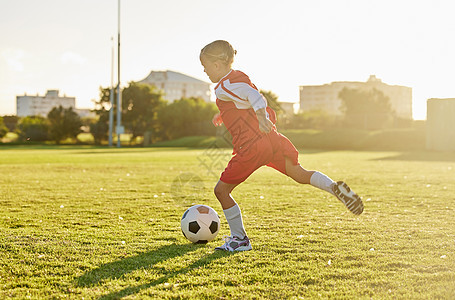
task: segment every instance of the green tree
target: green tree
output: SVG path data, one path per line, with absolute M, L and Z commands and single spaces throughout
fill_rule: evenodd
M 164 107 L 167 103 L 163 98 L 163 94 L 153 86 L 146 84 L 142 84 L 134 82 L 130 82 L 128 87 L 125 88 L 122 92 L 122 124 L 126 129 L 132 135 L 131 140 L 133 140 L 139 136 L 144 136 L 145 132 L 151 132 L 154 137 L 160 129 L 158 119 L 158 111 Z
M 130 82 L 128 87 L 122 89 L 122 124 L 125 128 L 127 132 L 132 134 L 132 141 L 138 136 L 142 136 L 147 132 L 153 136 L 152 140 L 156 140 L 159 130 L 158 111 L 167 104 L 161 92 L 154 87 L 149 85 Z M 100 99 L 95 102 L 95 112 L 98 116 L 98 120 L 96 125 L 92 125 L 93 130 L 92 134 L 95 140 L 105 140 L 108 136 L 108 126 L 110 103 L 110 98 L 111 88 L 100 88 Z M 113 107 L 115 113 L 117 111 L 117 89 L 114 89 L 114 103 Z M 114 114 L 114 121 L 116 125 L 117 113 Z
M 90 132 L 94 139 L 94 143 L 97 145 L 101 145 L 103 141 L 107 140 L 108 138 L 108 134 L 109 126 L 107 122 L 103 122 L 99 117 L 98 120 L 95 121 L 89 124 Z
M 329 114 L 322 110 L 312 110 L 292 115 L 284 126 L 285 129 L 326 129 L 333 128 L 339 125 L 339 119 Z
M 58 144 L 64 139 L 69 138 L 76 139 L 77 135 L 82 132 L 81 131 L 82 122 L 78 114 L 72 110 L 72 106 L 66 109 L 61 106 L 57 107 L 54 107 L 48 114 L 50 138 Z
M 278 101 L 278 96 L 271 91 L 260 90 L 260 92 L 266 99 L 269 107 L 273 109 L 276 113 L 278 115 L 282 113 L 283 111 Z
M 14 115 L 5 115 L 7 116 L 3 116 L 3 121 L 5 125 L 9 130 L 10 132 L 14 132 L 16 130 L 19 119 L 19 117 Z
M 9 131 L 9 130 L 5 125 L 2 117 L 0 117 L 0 139 L 4 137 Z
M 342 106 L 341 108 L 345 115 L 345 124 L 352 127 L 358 127 L 366 129 L 377 129 L 384 128 L 394 118 L 394 113 L 391 107 L 390 100 L 384 93 L 374 88 L 369 90 L 343 88 L 343 89 L 338 96 L 342 101 Z
M 109 110 L 111 106 L 110 101 L 111 88 L 106 88 L 100 87 L 100 97 L 98 101 L 94 101 L 95 105 L 94 111 L 97 115 L 97 118 L 95 122 L 90 123 L 90 132 L 94 138 L 95 144 L 99 145 L 104 141 L 108 139 L 109 121 Z M 117 98 L 117 93 L 114 89 L 113 96 L 114 100 L 118 99 Z M 116 106 L 114 103 L 113 109 L 115 113 Z M 116 115 L 114 115 L 114 120 L 116 119 Z
M 162 108 L 158 116 L 159 122 L 162 128 L 161 132 L 163 139 L 173 139 L 186 136 L 207 135 L 216 135 L 216 129 L 211 122 L 212 118 L 219 111 L 214 103 L 208 103 L 199 98 L 182 98 L 182 99 L 175 101 L 167 106 Z
M 40 116 L 29 116 L 20 119 L 18 123 L 16 131 L 18 135 L 20 140 L 35 141 L 39 141 L 39 142 L 48 140 L 48 131 L 49 127 L 48 120 Z

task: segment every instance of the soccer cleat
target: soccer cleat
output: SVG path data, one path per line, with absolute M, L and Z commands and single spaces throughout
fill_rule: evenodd
M 332 185 L 332 190 L 334 194 L 348 209 L 348 210 L 357 215 L 359 215 L 363 212 L 364 208 L 363 202 L 359 196 L 355 192 L 351 190 L 347 184 L 342 181 L 339 181 Z
M 237 251 L 245 251 L 252 250 L 252 247 L 248 237 L 246 236 L 242 239 L 236 236 L 230 237 L 232 236 L 225 236 L 224 239 L 225 243 L 221 246 L 220 247 L 216 247 L 215 250 L 232 251 L 230 252 Z

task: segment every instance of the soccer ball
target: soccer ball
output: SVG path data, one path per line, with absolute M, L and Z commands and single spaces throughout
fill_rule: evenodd
M 211 241 L 215 238 L 219 231 L 220 224 L 220 220 L 218 215 L 215 210 L 208 206 L 204 205 L 194 205 L 186 210 L 182 217 L 181 222 L 181 228 L 184 236 L 190 241 L 194 243 L 203 244 L 207 243 Z

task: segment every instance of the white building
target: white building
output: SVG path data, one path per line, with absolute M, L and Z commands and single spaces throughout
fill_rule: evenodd
M 63 108 L 67 108 L 71 107 L 75 110 L 75 97 L 67 97 L 65 94 L 63 97 L 59 96 L 59 90 L 48 90 L 45 96 L 38 96 L 40 95 L 33 96 L 25 95 L 16 97 L 16 106 L 17 116 L 21 117 L 32 116 L 40 116 L 47 117 L 47 114 L 53 109 L 51 108 L 62 106 Z
M 322 110 L 330 114 L 337 115 L 342 115 L 341 107 L 342 101 L 338 97 L 339 92 L 345 88 L 367 90 L 373 89 L 374 88 L 382 92 L 385 96 L 389 97 L 392 110 L 395 112 L 397 117 L 410 120 L 412 119 L 412 89 L 408 87 L 396 85 L 389 85 L 384 83 L 373 75 L 371 75 L 367 82 L 333 82 L 329 84 L 309 86 L 300 86 L 300 111 Z
M 278 103 L 283 111 L 284 114 L 288 116 L 291 116 L 295 114 L 300 110 L 298 109 L 299 103 L 290 102 L 286 102 L 278 101 Z
M 77 109 L 73 109 L 79 116 L 81 118 L 91 118 L 93 119 L 97 117 L 97 115 L 92 109 L 80 108 L 75 108 Z
M 201 98 L 207 102 L 210 102 L 210 98 L 211 92 L 210 87 L 210 83 L 173 71 L 165 70 L 167 71 L 153 71 L 144 79 L 138 82 L 152 85 L 164 92 L 164 98 L 170 102 L 183 98 L 188 98 L 192 97 Z
M 428 150 L 449 151 L 455 151 L 455 98 L 437 99 L 427 99 L 427 110 L 426 133 L 426 146 Z

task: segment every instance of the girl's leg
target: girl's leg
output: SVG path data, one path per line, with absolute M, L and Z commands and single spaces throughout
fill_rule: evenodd
M 214 192 L 223 209 L 223 210 L 228 209 L 236 205 L 235 201 L 230 194 L 232 191 L 238 184 L 231 184 L 225 183 L 219 180 L 215 187 Z
M 364 208 L 361 198 L 353 191 L 349 187 L 347 184 L 341 181 L 335 182 L 326 175 L 317 171 L 307 171 L 299 165 L 294 165 L 290 159 L 286 158 L 286 174 L 297 182 L 303 184 L 309 184 L 332 194 L 338 198 L 351 212 L 357 215 L 361 214 L 363 212 Z
M 215 187 L 214 192 L 221 205 L 223 209 L 224 214 L 229 225 L 232 237 L 237 237 L 243 239 L 246 235 L 243 223 L 241 212 L 239 207 L 235 201 L 230 194 L 232 191 L 238 184 L 230 184 L 219 181 Z
M 297 182 L 303 184 L 310 184 L 310 181 L 311 177 L 315 171 L 309 171 L 305 169 L 300 165 L 293 165 L 290 159 L 286 158 L 286 174 Z
M 332 185 L 336 183 L 330 178 L 326 175 L 320 172 L 316 171 L 309 171 L 305 169 L 300 165 L 294 165 L 290 159 L 286 157 L 286 174 L 297 182 L 303 184 L 310 184 L 318 188 L 326 191 L 333 194 Z

